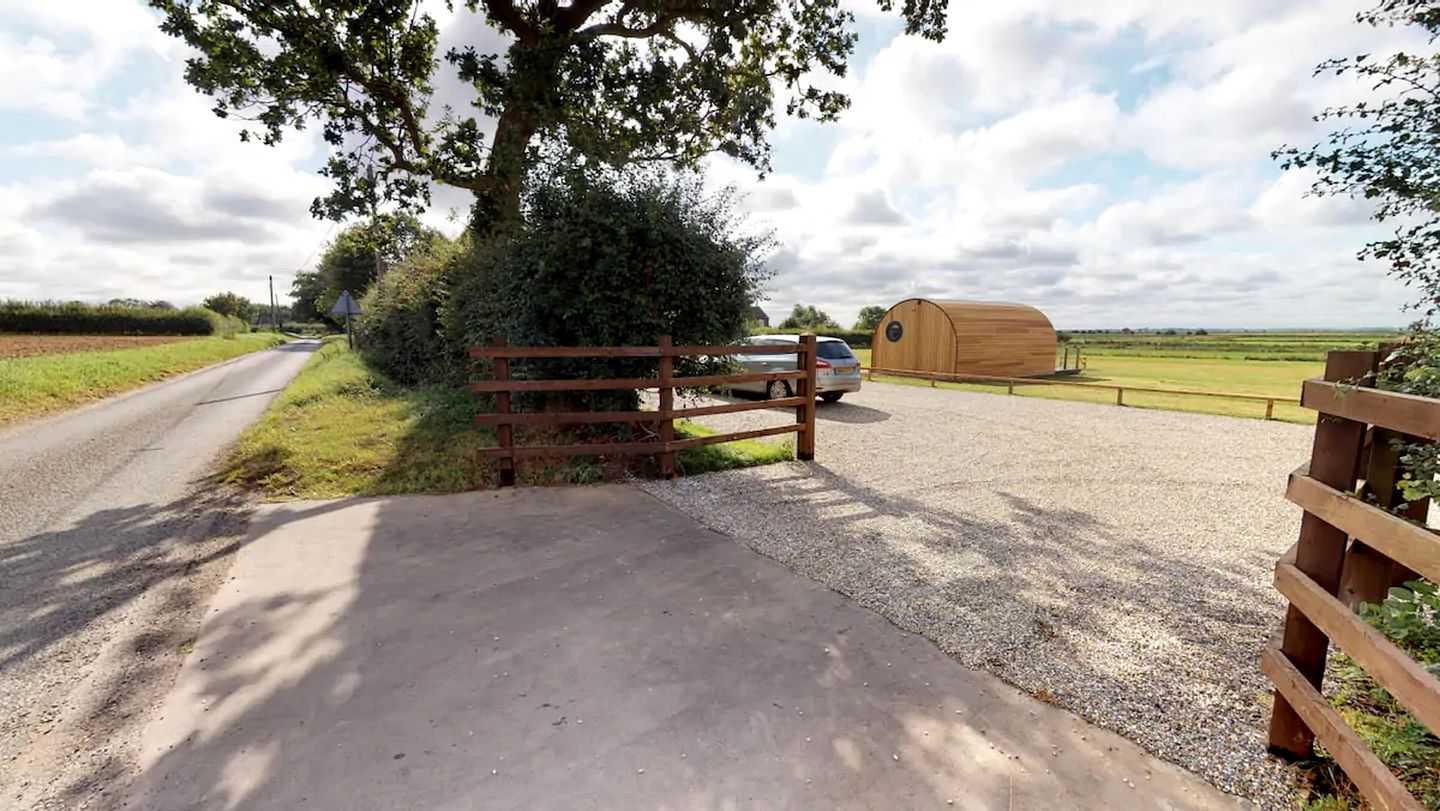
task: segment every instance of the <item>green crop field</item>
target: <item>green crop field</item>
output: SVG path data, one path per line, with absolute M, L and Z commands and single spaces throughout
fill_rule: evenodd
M 1396 332 L 1364 332 L 1238 332 L 1174 335 L 1117 332 L 1070 333 L 1069 354 L 1072 364 L 1077 345 L 1083 359 L 1083 374 L 1060 379 L 1132 387 L 1146 387 L 1298 398 L 1302 380 L 1321 374 L 1326 351 L 1337 349 L 1374 348 L 1379 342 L 1396 339 Z M 1126 406 L 1259 418 L 1266 412 L 1263 402 L 1126 391 L 1124 397 Z M 1018 385 L 1016 395 L 1114 404 L 1116 393 L 1112 390 L 1037 384 Z M 1274 418 L 1294 422 L 1313 422 L 1313 413 L 1295 406 L 1281 403 L 1275 405 Z M 938 387 L 1006 394 L 1005 383 L 942 384 Z M 929 381 L 878 378 L 887 382 L 929 386 Z M 869 364 L 870 350 L 855 350 L 864 364 Z M 1056 364 L 1065 356 L 1065 343 Z

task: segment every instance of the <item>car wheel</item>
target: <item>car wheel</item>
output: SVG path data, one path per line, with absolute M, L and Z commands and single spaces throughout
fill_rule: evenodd
M 787 382 L 783 380 L 772 380 L 767 384 L 766 391 L 767 399 L 779 399 L 791 396 L 789 386 Z
M 819 398 L 828 403 L 834 403 L 840 401 L 843 395 L 843 392 L 830 392 L 821 394 Z

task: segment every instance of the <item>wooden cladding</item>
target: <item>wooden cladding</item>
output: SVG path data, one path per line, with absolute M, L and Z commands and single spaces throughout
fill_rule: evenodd
M 663 476 L 674 476 L 676 452 L 712 444 L 796 432 L 796 457 L 802 460 L 813 460 L 815 444 L 817 352 L 815 335 L 802 335 L 795 346 L 673 346 L 669 336 L 660 336 L 655 347 L 511 347 L 501 338 L 494 338 L 490 346 L 470 348 L 471 357 L 494 359 L 494 379 L 471 382 L 474 392 L 495 393 L 495 413 L 476 415 L 476 423 L 497 427 L 497 447 L 479 450 L 479 454 L 500 459 L 500 487 L 514 485 L 517 458 L 623 455 L 655 455 Z M 658 389 L 660 402 L 658 411 L 589 411 L 513 413 L 511 393 L 615 390 L 619 389 Z M 524 380 L 511 379 L 511 359 L 584 359 L 589 358 L 657 358 L 658 367 L 656 378 L 591 378 Z M 625 423 L 655 426 L 654 439 L 629 442 L 528 446 L 515 445 L 514 425 L 560 426 L 597 423 Z M 797 422 L 781 426 L 682 439 L 675 438 L 674 419 L 774 408 L 794 408 Z M 774 372 L 674 377 L 674 358 L 681 357 L 796 353 L 798 369 Z M 794 380 L 795 396 L 774 400 L 679 408 L 674 405 L 674 390 L 774 380 Z
M 1275 586 L 1290 602 L 1280 646 L 1263 651 L 1261 667 L 1277 688 L 1269 741 L 1271 750 L 1290 757 L 1309 757 L 1318 738 L 1375 809 L 1418 809 L 1423 807 L 1321 696 L 1325 664 L 1332 643 L 1347 654 L 1432 733 L 1440 731 L 1440 680 L 1355 614 L 1348 603 L 1381 600 L 1395 575 L 1440 577 L 1440 536 L 1423 524 L 1426 503 L 1409 504 L 1402 516 L 1384 509 L 1396 503 L 1397 459 L 1392 440 L 1440 440 L 1440 401 L 1368 388 L 1381 357 L 1377 352 L 1330 352 L 1324 380 L 1305 381 L 1301 405 L 1320 411 L 1310 463 L 1290 475 L 1285 497 L 1305 510 L 1298 542 L 1275 566 Z
M 1026 305 L 919 299 L 908 299 L 893 306 L 881 320 L 872 341 L 872 362 L 878 367 L 941 373 L 961 373 L 1024 377 L 1050 374 L 1055 371 L 1057 341 L 1054 329 L 1048 318 L 1037 309 Z

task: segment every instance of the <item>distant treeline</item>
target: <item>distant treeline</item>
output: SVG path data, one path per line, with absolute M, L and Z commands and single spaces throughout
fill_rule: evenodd
M 94 305 L 81 302 L 32 302 L 8 300 L 0 303 L 0 332 L 20 333 L 122 335 L 197 335 L 230 334 L 248 329 L 243 321 L 200 307 L 179 309 L 121 304 Z
M 863 349 L 871 347 L 873 335 L 872 331 L 860 330 L 820 328 L 812 329 L 786 329 L 759 327 L 754 330 L 755 334 L 783 334 L 794 335 L 813 332 L 821 336 L 839 338 L 843 340 L 852 348 Z

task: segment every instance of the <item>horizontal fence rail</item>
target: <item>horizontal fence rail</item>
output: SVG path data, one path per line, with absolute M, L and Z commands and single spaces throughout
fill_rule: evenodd
M 469 348 L 470 357 L 494 360 L 493 379 L 474 381 L 469 385 L 474 392 L 495 394 L 495 412 L 475 416 L 476 424 L 497 426 L 497 447 L 480 449 L 479 455 L 500 458 L 500 486 L 514 486 L 517 459 L 595 455 L 655 455 L 662 476 L 675 476 L 675 453 L 713 444 L 791 433 L 797 434 L 796 457 L 804 461 L 814 459 L 817 356 L 815 335 L 802 335 L 795 346 L 749 345 L 673 345 L 669 336 L 660 336 L 655 346 L 511 347 L 501 338 L 494 338 L 490 346 Z M 513 393 L 624 390 L 657 390 L 660 408 L 653 411 L 558 411 L 514 413 L 511 398 Z M 656 358 L 659 372 L 655 377 L 544 379 L 513 379 L 509 361 L 548 359 L 641 359 Z M 626 442 L 594 442 L 560 445 L 515 445 L 514 426 L 523 425 L 559 426 L 598 423 L 655 425 L 654 439 Z M 774 408 L 795 408 L 796 422 L 787 425 L 682 439 L 675 438 L 674 420 Z M 727 357 L 755 354 L 796 355 L 796 369 L 770 372 L 680 376 L 674 375 L 674 359 L 688 357 Z M 674 390 L 786 381 L 794 396 L 758 401 L 675 408 Z
M 1390 585 L 1417 577 L 1440 578 L 1440 535 L 1423 524 L 1428 502 L 1401 505 L 1395 489 L 1399 462 L 1394 440 L 1440 439 L 1440 401 L 1369 388 L 1382 356 L 1377 352 L 1330 352 L 1324 378 L 1303 383 L 1301 405 L 1320 411 L 1310 462 L 1289 475 L 1285 497 L 1304 510 L 1298 542 L 1275 565 L 1274 585 L 1290 604 L 1280 642 L 1262 652 L 1262 670 L 1277 688 L 1269 738 L 1270 750 L 1291 758 L 1309 758 L 1318 739 L 1373 807 L 1381 809 L 1421 809 L 1420 803 L 1331 706 L 1322 693 L 1326 660 L 1333 643 L 1433 733 L 1440 730 L 1440 680 L 1355 613 L 1357 605 L 1382 601 Z
M 1115 404 L 1123 407 L 1125 392 L 1133 392 L 1228 399 L 1266 403 L 1265 420 L 1273 419 L 1275 403 L 1302 405 L 1302 399 L 1279 396 L 1237 393 L 1227 393 L 1091 382 L 1030 377 L 1011 377 L 977 374 L 932 372 L 913 370 L 902 370 L 879 367 L 862 367 L 868 378 L 872 380 L 875 375 L 924 379 L 934 382 L 964 383 L 969 382 L 984 382 L 1007 383 L 1007 393 L 1014 395 L 1016 385 L 1037 385 L 1074 387 L 1115 391 L 1116 396 Z

